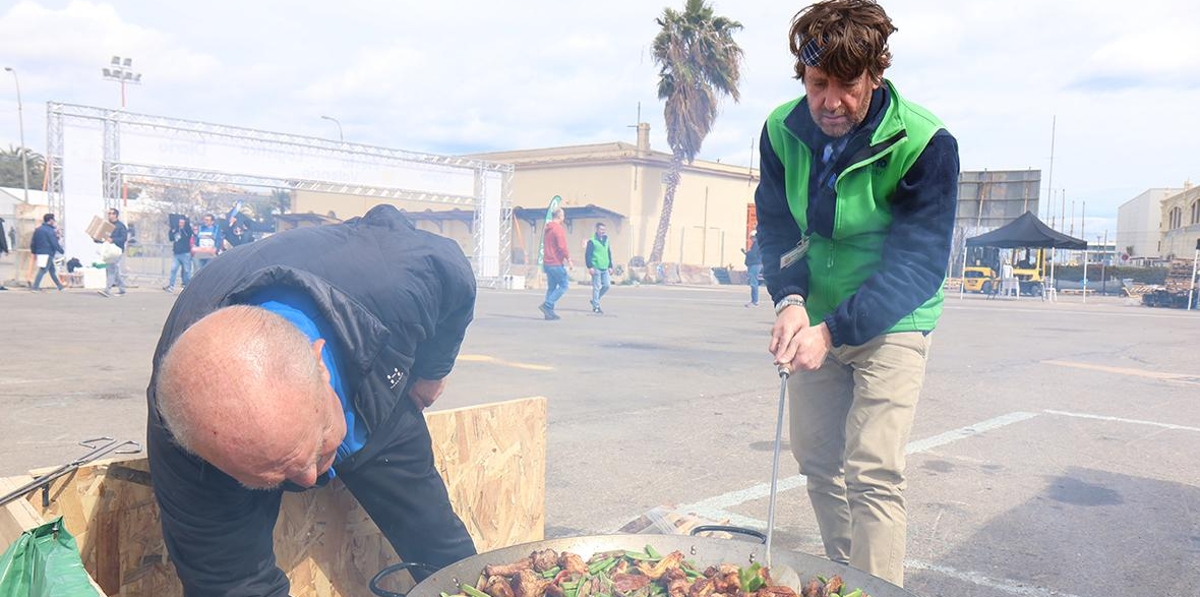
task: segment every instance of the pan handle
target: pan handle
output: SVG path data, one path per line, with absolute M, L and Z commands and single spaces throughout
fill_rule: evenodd
M 743 527 L 720 525 L 701 525 L 692 529 L 689 534 L 693 536 L 708 532 L 724 532 L 749 536 L 754 538 L 765 544 L 766 540 L 766 535 L 759 531 Z
M 439 568 L 427 564 L 412 562 L 402 562 L 387 567 L 382 570 L 373 577 L 369 584 L 370 590 L 376 595 L 380 597 L 406 597 L 406 593 L 398 593 L 385 590 L 378 586 L 378 583 L 387 576 L 404 570 L 419 569 L 431 573 L 437 572 Z

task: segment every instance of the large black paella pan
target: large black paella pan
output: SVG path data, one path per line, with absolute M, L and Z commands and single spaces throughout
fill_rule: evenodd
M 507 565 L 546 549 L 577 554 L 586 561 L 596 554 L 626 550 L 641 553 L 648 545 L 663 555 L 678 551 L 701 569 L 722 564 L 731 564 L 745 568 L 766 563 L 764 545 L 736 540 L 696 536 L 638 534 L 634 535 L 603 535 L 553 539 L 513 546 L 475 555 L 435 571 L 407 593 L 407 597 L 437 597 L 462 594 L 464 583 L 474 588 L 486 567 Z M 846 595 L 857 589 L 872 597 L 915 597 L 912 593 L 878 578 L 855 569 L 807 554 L 775 549 L 772 563 L 776 568 L 791 567 L 804 582 L 816 576 L 830 578 L 837 574 L 844 580 Z M 371 583 L 372 592 L 383 597 L 401 597 L 380 587 L 382 579 L 400 568 L 392 567 L 382 572 Z M 799 593 L 802 587 L 793 587 Z

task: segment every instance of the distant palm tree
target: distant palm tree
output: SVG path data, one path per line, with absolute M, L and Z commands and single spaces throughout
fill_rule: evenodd
M 292 193 L 289 189 L 275 188 L 271 193 L 272 213 L 283 214 L 290 212 L 292 204 Z
M 660 220 L 650 258 L 651 263 L 661 261 L 670 225 L 670 218 L 684 160 L 693 162 L 718 113 L 717 105 L 720 95 L 729 95 L 736 102 L 741 98 L 738 89 L 743 52 L 733 38 L 733 34 L 743 28 L 740 23 L 714 14 L 713 8 L 704 0 L 687 0 L 683 13 L 667 8 L 656 21 L 662 28 L 653 41 L 653 58 L 660 67 L 658 97 L 666 101 L 664 111 L 668 141 L 674 155 L 666 178 L 667 184 Z
M 27 148 L 10 146 L 6 149 L 0 149 L 0 187 L 22 188 L 24 183 L 24 175 L 22 157 L 25 154 L 29 169 L 28 178 L 31 189 L 41 189 L 45 170 L 45 157 Z

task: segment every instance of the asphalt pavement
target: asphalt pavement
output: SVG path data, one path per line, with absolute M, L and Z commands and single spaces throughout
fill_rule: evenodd
M 1098 597 L 1124 593 L 1196 595 L 1200 584 L 1200 449 L 1200 313 L 1149 309 L 1117 299 L 998 300 L 952 296 L 934 338 L 927 379 L 909 449 L 908 588 L 919 595 L 1052 595 Z M 539 291 L 481 291 L 476 316 L 445 394 L 434 408 L 450 408 L 536 395 L 550 398 L 546 511 L 548 537 L 608 532 L 660 504 L 747 526 L 765 525 L 778 380 L 765 349 L 773 313 L 769 307 L 745 308 L 746 288 L 617 286 L 604 301 L 604 316 L 590 313 L 588 287 L 574 286 L 560 304 L 561 321 L 542 320 Z M 0 293 L 0 476 L 61 463 L 82 453 L 78 440 L 103 435 L 140 440 L 145 422 L 144 392 L 154 345 L 174 297 L 160 290 L 132 289 L 127 297 L 107 299 L 85 290 L 37 293 L 16 289 Z M 795 464 L 785 452 L 776 545 L 820 555 L 818 532 Z

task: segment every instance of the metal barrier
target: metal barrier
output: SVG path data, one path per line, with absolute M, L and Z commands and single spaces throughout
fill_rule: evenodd
M 153 288 L 163 286 L 168 279 L 173 260 L 172 243 L 145 243 L 137 242 L 128 244 L 123 262 L 127 285 Z

